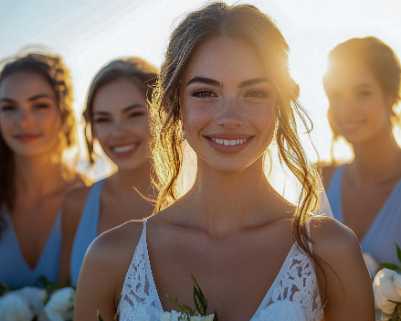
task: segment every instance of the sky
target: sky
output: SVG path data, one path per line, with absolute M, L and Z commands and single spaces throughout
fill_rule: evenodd
M 109 61 L 121 57 L 138 56 L 147 60 L 158 67 L 161 65 L 171 32 L 187 13 L 204 5 L 205 1 L 191 0 L 11 0 L 0 0 L 0 59 L 14 55 L 26 46 L 33 45 L 43 45 L 62 56 L 70 69 L 74 86 L 74 109 L 79 119 L 85 102 L 86 93 L 92 79 L 98 70 Z M 291 75 L 300 86 L 301 92 L 300 101 L 312 119 L 314 126 L 311 136 L 321 159 L 330 160 L 331 134 L 326 116 L 328 103 L 323 90 L 322 79 L 327 63 L 327 54 L 334 46 L 348 39 L 355 37 L 376 36 L 386 43 L 401 57 L 401 0 L 262 0 L 234 1 L 228 0 L 227 4 L 240 3 L 251 3 L 274 19 L 290 47 L 290 65 Z M 345 150 L 339 157 L 348 157 L 350 153 Z M 97 176 L 103 176 L 101 169 Z

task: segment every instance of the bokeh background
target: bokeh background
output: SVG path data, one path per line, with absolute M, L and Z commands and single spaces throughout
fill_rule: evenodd
M 207 3 L 199 0 L 7 0 L 0 0 L 0 59 L 14 55 L 29 45 L 42 45 L 63 56 L 73 78 L 75 99 L 74 106 L 78 119 L 82 122 L 81 115 L 88 87 L 95 73 L 109 61 L 118 57 L 131 56 L 139 56 L 158 66 L 162 63 L 170 33 L 186 14 Z M 322 86 L 322 77 L 326 69 L 328 52 L 337 44 L 353 37 L 376 36 L 392 47 L 396 54 L 401 58 L 401 0 L 263 0 L 235 1 L 227 0 L 229 4 L 245 2 L 256 5 L 259 9 L 273 18 L 284 35 L 291 49 L 290 58 L 291 74 L 301 87 L 300 101 L 309 114 L 314 124 L 312 139 L 322 160 L 330 160 L 330 150 L 331 134 L 326 116 L 328 105 Z M 97 166 L 92 174 L 96 178 L 104 176 L 112 169 L 104 159 Z M 338 158 L 347 159 L 351 155 L 345 145 L 339 151 Z M 81 170 L 85 170 L 85 161 L 79 163 Z M 82 132 L 80 142 L 83 147 Z

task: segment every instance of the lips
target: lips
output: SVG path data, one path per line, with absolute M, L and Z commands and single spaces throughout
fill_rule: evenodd
M 135 152 L 138 147 L 139 143 L 129 143 L 127 144 L 121 144 L 113 146 L 110 147 L 110 149 L 113 153 L 115 155 L 118 157 L 121 157 L 128 156 Z
M 40 137 L 42 135 L 38 134 L 26 133 L 22 133 L 20 134 L 14 135 L 14 138 L 21 142 L 29 142 L 34 140 Z
M 233 154 L 238 153 L 245 149 L 250 142 L 252 140 L 253 136 L 242 134 L 217 134 L 215 135 L 206 136 L 208 143 L 217 151 L 221 153 L 228 154 Z

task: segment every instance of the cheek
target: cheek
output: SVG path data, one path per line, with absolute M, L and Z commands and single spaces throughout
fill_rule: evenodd
M 213 117 L 213 113 L 212 106 L 197 106 L 191 106 L 191 104 L 187 104 L 185 109 L 183 107 L 182 113 L 183 123 L 184 129 L 187 134 L 194 131 L 198 131 L 205 127 L 210 121 Z
M 106 144 L 110 135 L 111 130 L 111 126 L 104 124 L 98 125 L 100 124 L 94 124 L 93 127 L 93 136 L 102 146 Z

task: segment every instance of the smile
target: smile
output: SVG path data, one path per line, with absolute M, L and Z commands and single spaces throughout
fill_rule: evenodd
M 136 148 L 137 144 L 131 144 L 127 145 L 121 146 L 111 148 L 114 153 L 125 153 L 134 150 Z
M 214 138 L 210 138 L 212 141 L 220 145 L 229 146 L 233 146 L 242 144 L 246 142 L 249 138 L 242 139 L 230 140 Z

